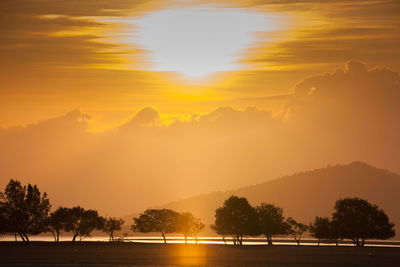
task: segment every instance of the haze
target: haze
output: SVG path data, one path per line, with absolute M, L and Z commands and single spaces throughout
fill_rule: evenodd
M 400 3 L 394 0 L 338 1 L 244 1 L 226 0 L 215 3 L 204 0 L 183 1 L 127 0 L 50 1 L 7 0 L 0 3 L 0 79 L 0 185 L 3 189 L 10 178 L 36 184 L 50 195 L 54 207 L 78 205 L 95 208 L 108 215 L 119 216 L 186 197 L 218 190 L 228 190 L 263 182 L 283 175 L 333 164 L 360 161 L 399 173 L 400 143 L 400 49 Z

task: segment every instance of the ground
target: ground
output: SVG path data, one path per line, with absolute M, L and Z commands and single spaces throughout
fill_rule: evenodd
M 179 244 L 147 244 L 92 242 L 79 242 L 75 243 L 65 242 L 57 244 L 50 242 L 35 242 L 30 246 L 12 242 L 0 242 L 0 266 L 103 266 L 210 266 L 334 266 L 400 266 L 400 248 L 364 247 L 366 248 L 346 247 L 276 246 L 272 247 L 260 246 L 242 246 Z

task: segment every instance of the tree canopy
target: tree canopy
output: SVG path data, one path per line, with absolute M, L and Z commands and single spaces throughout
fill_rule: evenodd
M 307 225 L 304 224 L 297 221 L 290 217 L 289 217 L 286 222 L 289 227 L 288 228 L 288 234 L 292 236 L 294 236 L 293 237 L 298 245 L 300 245 L 300 241 L 304 232 L 306 232 L 308 229 Z
M 124 220 L 115 218 L 114 217 L 112 218 L 107 218 L 104 223 L 103 232 L 107 233 L 109 235 L 109 239 L 110 241 L 114 241 L 115 236 L 114 238 L 115 231 L 119 231 L 124 223 Z
M 215 214 L 215 223 L 214 228 L 221 234 L 234 236 L 234 242 L 242 243 L 243 236 L 253 236 L 258 235 L 258 225 L 257 214 L 255 210 L 248 202 L 246 198 L 239 197 L 235 196 L 232 196 L 226 200 L 221 208 L 216 209 Z
M 29 238 L 28 235 L 37 235 L 47 230 L 47 220 L 51 205 L 46 193 L 41 194 L 37 186 L 29 184 L 26 186 L 22 186 L 18 180 L 11 179 L 7 185 L 4 192 L 0 194 L 1 222 L 2 232 L 15 233 L 19 235 L 24 242 L 29 242 Z
M 264 235 L 267 239 L 268 245 L 273 245 L 272 240 L 272 235 L 286 234 L 288 230 L 288 226 L 283 215 L 283 209 L 272 204 L 263 203 L 256 207 L 258 218 L 259 232 Z
M 63 207 L 59 207 L 57 210 L 51 213 L 49 218 L 48 219 L 48 231 L 52 232 L 54 238 L 56 242 L 59 242 L 59 237 L 61 232 L 65 230 L 66 224 L 69 219 L 70 213 L 70 209 Z
M 332 221 L 335 223 L 340 238 L 347 238 L 352 240 L 356 246 L 364 246 L 365 242 L 365 239 L 386 239 L 394 236 L 395 232 L 393 228 L 394 224 L 390 222 L 388 217 L 383 210 L 378 208 L 378 206 L 371 204 L 367 201 L 359 198 L 345 198 L 337 201 L 334 208 L 335 210 Z
M 205 225 L 203 224 L 199 218 L 194 217 L 192 213 L 186 212 L 182 212 L 184 213 L 180 213 L 177 219 L 177 224 L 176 228 L 178 233 L 182 233 L 183 234 L 185 239 L 185 243 L 187 243 L 187 236 L 191 236 L 195 237 L 196 244 L 197 242 L 197 234 L 203 229 Z
M 314 222 L 309 225 L 309 231 L 311 235 L 312 236 L 318 239 L 318 246 L 322 240 L 334 241 L 338 246 L 338 239 L 337 228 L 334 222 L 332 222 L 329 218 L 325 217 L 318 217 L 317 215 Z
M 165 234 L 172 233 L 177 231 L 176 224 L 179 214 L 175 211 L 168 209 L 147 209 L 144 213 L 140 214 L 138 218 L 134 218 L 134 224 L 130 227 L 134 231 L 147 233 L 150 232 L 160 232 L 166 244 L 166 239 Z
M 98 215 L 97 211 L 92 209 L 86 210 L 80 207 L 81 206 L 77 206 L 72 208 L 68 209 L 68 219 L 65 224 L 65 231 L 73 233 L 73 237 L 72 241 L 75 241 L 78 236 L 84 238 L 90 236 L 91 232 L 95 230 L 102 230 L 104 226 L 104 218 Z

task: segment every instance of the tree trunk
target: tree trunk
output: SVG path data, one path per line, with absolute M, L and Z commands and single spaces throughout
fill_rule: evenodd
M 75 242 L 77 236 L 78 236 L 77 232 L 76 234 L 74 234 L 72 241 L 73 242 Z
M 165 244 L 167 243 L 165 235 L 165 233 L 161 232 L 163 233 L 161 233 Z
M 300 239 L 296 239 L 295 237 L 295 240 L 298 246 L 300 246 Z
M 272 237 L 268 235 L 265 235 L 267 239 L 267 244 L 268 246 L 272 246 L 273 245 L 272 241 Z
M 26 241 L 22 233 L 18 233 L 20 236 L 23 242 L 27 242 Z
M 30 245 L 30 241 L 27 235 L 25 233 L 24 235 L 25 239 L 28 245 Z
M 365 244 L 365 240 L 363 236 L 362 239 L 360 246 L 364 246 Z
M 224 244 L 226 245 L 227 244 L 225 238 L 225 236 L 222 236 Z
M 320 246 L 320 239 L 318 239 L 317 247 L 318 246 Z
M 195 244 L 198 244 L 197 235 L 198 234 L 194 234 L 195 240 Z

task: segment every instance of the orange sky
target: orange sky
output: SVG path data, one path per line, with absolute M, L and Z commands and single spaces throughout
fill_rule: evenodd
M 370 66 L 387 66 L 395 70 L 399 70 L 399 5 L 397 1 L 293 1 L 219 1 L 218 5 L 210 1 L 136 1 L 130 0 L 108 1 L 56 1 L 44 0 L 36 1 L 18 0 L 14 1 L 2 1 L 0 12 L 2 21 L 0 50 L 1 55 L 0 68 L 1 72 L 0 126 L 6 127 L 29 123 L 63 114 L 77 108 L 92 115 L 91 129 L 96 131 L 110 128 L 127 119 L 141 107 L 149 105 L 155 106 L 165 113 L 180 113 L 209 112 L 219 106 L 230 105 L 241 109 L 250 104 L 261 109 L 281 108 L 267 101 L 268 97 L 293 93 L 294 85 L 305 77 L 341 67 L 344 62 L 353 59 L 364 61 Z M 237 25 L 244 25 L 242 31 L 249 30 L 250 39 L 219 67 L 220 61 L 212 61 L 213 53 L 221 52 L 217 47 L 223 40 L 207 35 L 210 45 L 204 49 L 200 47 L 189 47 L 190 53 L 199 56 L 180 67 L 189 70 L 200 64 L 199 59 L 204 57 L 205 68 L 226 70 L 193 79 L 181 73 L 171 73 L 166 65 L 163 72 L 151 71 L 157 68 L 156 52 L 143 45 L 139 39 L 140 31 L 137 21 L 161 11 L 166 12 L 188 10 L 206 9 L 210 11 L 201 17 L 199 25 L 182 16 L 186 21 L 173 23 L 168 15 L 158 24 L 165 25 L 169 30 L 168 37 L 156 39 L 160 47 L 185 42 L 185 38 L 175 41 L 181 32 L 176 32 L 179 25 L 183 25 L 184 33 L 192 31 L 201 36 L 203 27 L 222 31 L 232 30 L 232 35 L 241 33 L 228 25 L 224 29 L 223 21 L 214 21 L 219 15 L 225 20 L 231 19 L 225 14 L 231 10 L 241 15 L 243 20 Z M 177 56 L 167 60 L 174 66 L 174 62 L 185 56 L 184 52 L 177 51 Z M 259 19 L 249 22 L 253 16 L 264 16 L 268 22 L 260 26 Z M 228 48 L 242 40 L 238 37 L 224 46 Z
M 396 0 L 347 0 L 331 1 L 305 0 L 225 1 L 187 0 L 155 1 L 149 0 L 35 0 L 3 0 L 0 4 L 0 148 L 0 178 L 3 185 L 10 177 L 43 184 L 46 190 L 58 196 L 57 204 L 68 204 L 70 193 L 77 195 L 76 201 L 115 213 L 128 213 L 135 208 L 125 206 L 115 210 L 113 203 L 135 202 L 136 207 L 144 207 L 199 193 L 243 186 L 304 169 L 359 160 L 399 172 L 399 123 L 400 19 L 400 2 Z M 100 203 L 96 195 L 109 188 L 115 191 Z M 156 192 L 158 199 L 148 198 L 153 185 L 158 185 Z M 163 188 L 178 190 L 175 195 Z M 127 197 L 136 188 L 137 193 Z

